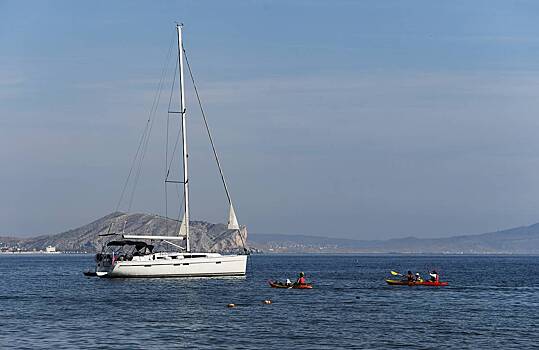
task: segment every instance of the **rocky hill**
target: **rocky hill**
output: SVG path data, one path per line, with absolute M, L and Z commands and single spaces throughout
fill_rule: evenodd
M 37 250 L 43 250 L 48 246 L 55 246 L 57 250 L 71 252 L 95 252 L 100 250 L 103 243 L 115 237 L 113 236 L 102 237 L 98 235 L 110 232 L 122 232 L 126 234 L 153 235 L 175 235 L 179 230 L 179 221 L 154 215 L 137 213 L 133 214 L 127 214 L 119 212 L 115 212 L 94 221 L 86 225 L 57 234 L 39 236 L 32 238 L 20 239 L 12 237 L 0 237 L 0 247 L 4 246 L 15 247 L 28 251 Z M 228 230 L 225 224 L 214 224 L 202 221 L 191 221 L 190 225 L 191 251 L 218 252 L 234 252 L 243 251 L 244 241 L 247 245 L 247 230 L 244 226 L 239 230 Z

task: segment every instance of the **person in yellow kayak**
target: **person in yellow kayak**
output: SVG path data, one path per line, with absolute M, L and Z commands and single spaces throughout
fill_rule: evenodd
M 300 272 L 299 275 L 299 276 L 295 284 L 298 285 L 303 285 L 307 284 L 306 281 L 304 272 Z

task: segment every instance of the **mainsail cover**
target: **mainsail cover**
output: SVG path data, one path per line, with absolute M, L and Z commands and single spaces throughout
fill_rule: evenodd
M 231 230 L 238 230 L 240 229 L 236 215 L 232 204 L 230 204 L 229 216 L 228 225 L 228 229 Z

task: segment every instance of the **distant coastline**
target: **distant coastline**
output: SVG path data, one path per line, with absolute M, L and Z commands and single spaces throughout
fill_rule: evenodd
M 225 224 L 214 224 L 202 221 L 193 221 L 192 235 L 193 235 L 194 250 L 200 249 L 219 252 L 243 252 L 244 245 L 251 253 L 278 254 L 407 254 L 413 255 L 422 254 L 451 255 L 539 255 L 539 224 L 480 234 L 460 235 L 443 238 L 423 238 L 409 237 L 385 240 L 360 240 L 301 235 L 267 234 L 253 234 L 248 236 L 246 227 L 242 227 L 240 231 L 228 230 Z M 116 222 L 126 222 L 125 231 L 132 234 L 146 234 L 150 232 L 161 235 L 172 235 L 178 222 L 154 215 L 141 213 L 129 214 L 115 212 L 98 219 L 86 225 L 57 234 L 40 236 L 31 238 L 0 237 L 0 250 L 18 251 L 28 253 L 36 253 L 54 247 L 65 253 L 94 253 L 98 251 L 105 240 L 100 235 L 108 232 Z
M 459 235 L 443 238 L 423 238 L 409 237 L 385 240 L 366 240 L 344 239 L 302 235 L 262 234 L 251 234 L 249 244 L 266 253 L 334 253 L 407 254 L 479 255 L 520 254 L 539 254 L 539 223 L 505 230 L 481 234 Z

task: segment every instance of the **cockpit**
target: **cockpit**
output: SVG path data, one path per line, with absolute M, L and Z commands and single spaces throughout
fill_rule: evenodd
M 133 259 L 133 257 L 138 256 L 150 255 L 154 253 L 153 252 L 154 246 L 146 243 L 142 241 L 124 240 L 113 240 L 115 241 L 108 242 L 101 253 L 96 254 L 95 258 L 97 262 L 108 262 L 111 264 L 115 261 L 129 261 Z

